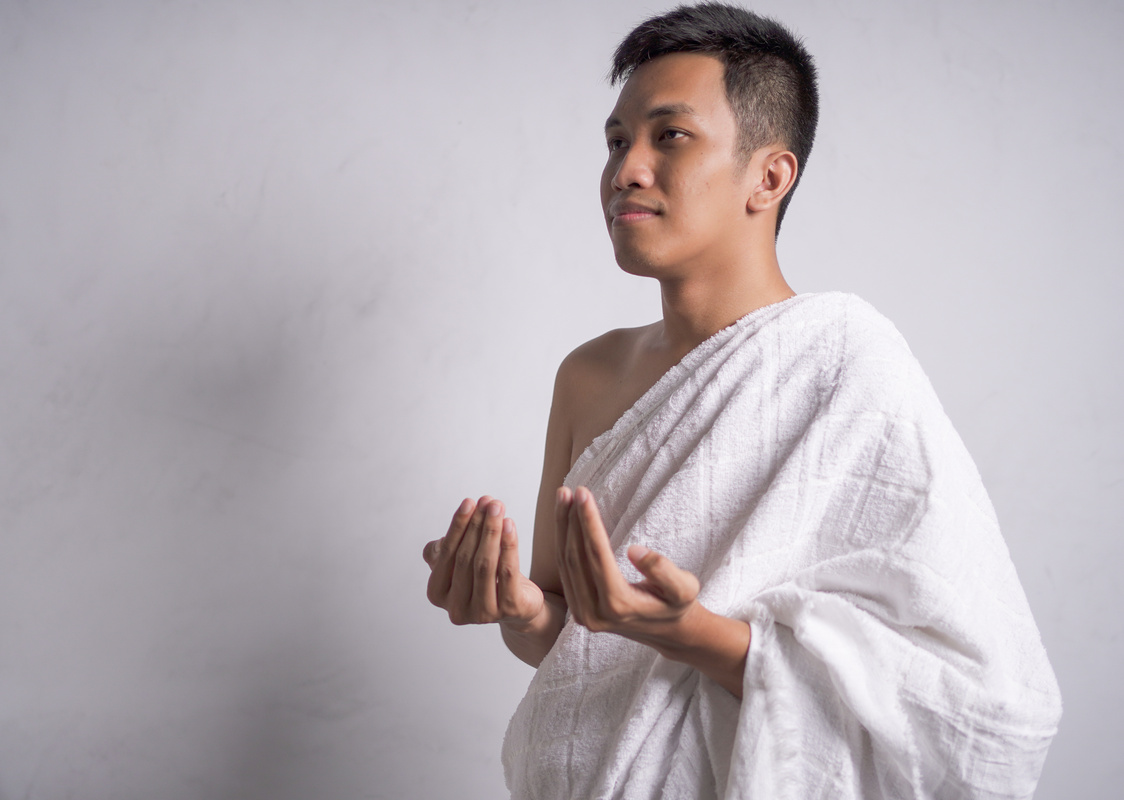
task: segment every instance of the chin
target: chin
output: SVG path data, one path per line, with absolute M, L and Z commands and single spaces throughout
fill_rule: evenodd
M 658 277 L 660 272 L 657 266 L 652 264 L 648 261 L 636 259 L 635 257 L 625 258 L 618 256 L 616 260 L 622 271 L 628 274 L 643 277 Z
M 648 253 L 640 252 L 632 248 L 615 247 L 614 251 L 618 266 L 626 273 L 642 277 L 659 277 L 665 274 L 667 270 L 662 264 L 661 260 Z

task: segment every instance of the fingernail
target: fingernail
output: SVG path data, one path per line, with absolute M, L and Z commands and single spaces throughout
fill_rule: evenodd
M 575 493 L 575 498 L 577 502 L 584 504 L 588 500 L 590 496 L 590 492 L 584 487 L 579 487 Z
M 472 506 L 472 500 L 469 498 L 465 498 L 460 505 L 458 509 L 458 514 L 463 514 L 468 513 Z
M 560 487 L 556 492 L 556 503 L 561 504 L 566 501 L 566 487 Z
M 502 513 L 502 509 L 499 503 L 493 503 L 488 506 L 487 513 L 488 517 L 497 517 Z
M 506 518 L 503 522 L 502 530 L 504 534 L 510 535 L 514 530 L 514 522 L 510 518 Z

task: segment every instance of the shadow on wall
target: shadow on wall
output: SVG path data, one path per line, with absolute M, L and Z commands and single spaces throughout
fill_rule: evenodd
M 133 796 L 305 798 L 345 789 L 352 773 L 358 786 L 370 755 L 358 730 L 368 725 L 375 702 L 368 687 L 381 684 L 360 631 L 349 629 L 366 571 L 356 563 L 347 534 L 358 518 L 348 491 L 356 465 L 335 443 L 338 395 L 323 329 L 322 293 L 263 288 L 260 281 L 199 280 L 212 266 L 172 265 L 166 283 L 123 280 L 121 286 L 96 298 L 98 325 L 70 338 L 46 336 L 26 364 L 30 402 L 4 426 L 19 431 L 3 507 L 12 579 L 0 595 L 10 609 L 23 609 L 4 648 L 15 701 L 7 704 L 0 746 L 9 756 L 0 797 L 64 797 L 82 785 L 85 798 Z M 258 274 L 316 274 L 312 267 L 271 264 Z
M 350 568 L 347 547 L 336 535 L 354 525 L 349 497 L 333 490 L 334 480 L 355 467 L 331 442 L 337 412 L 331 374 L 324 374 L 322 315 L 315 291 L 269 305 L 260 298 L 214 296 L 191 340 L 153 358 L 140 393 L 151 410 L 146 423 L 156 428 L 135 455 L 149 478 L 154 515 L 161 517 L 163 585 L 170 591 L 162 625 L 153 634 L 162 644 L 170 679 L 166 688 L 193 710 L 180 734 L 197 747 L 194 762 L 184 774 L 184 788 L 206 788 L 208 795 L 235 798 L 304 798 L 340 789 L 342 780 L 365 764 L 362 736 L 350 741 L 345 732 L 362 724 L 374 701 L 364 694 L 373 677 L 359 638 L 345 625 L 353 605 L 349 595 L 364 572 Z

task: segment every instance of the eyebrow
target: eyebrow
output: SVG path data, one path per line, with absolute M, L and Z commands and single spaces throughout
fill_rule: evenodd
M 697 113 L 693 107 L 685 103 L 672 103 L 655 107 L 647 113 L 646 118 L 650 120 L 665 116 L 686 115 L 694 115 Z M 605 130 L 621 125 L 620 119 L 611 116 L 605 123 Z

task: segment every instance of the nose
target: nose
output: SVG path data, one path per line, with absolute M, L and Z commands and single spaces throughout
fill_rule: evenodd
M 619 161 L 613 174 L 611 182 L 612 187 L 619 191 L 629 188 L 646 188 L 652 185 L 653 177 L 652 151 L 642 144 L 632 144 L 619 157 Z

